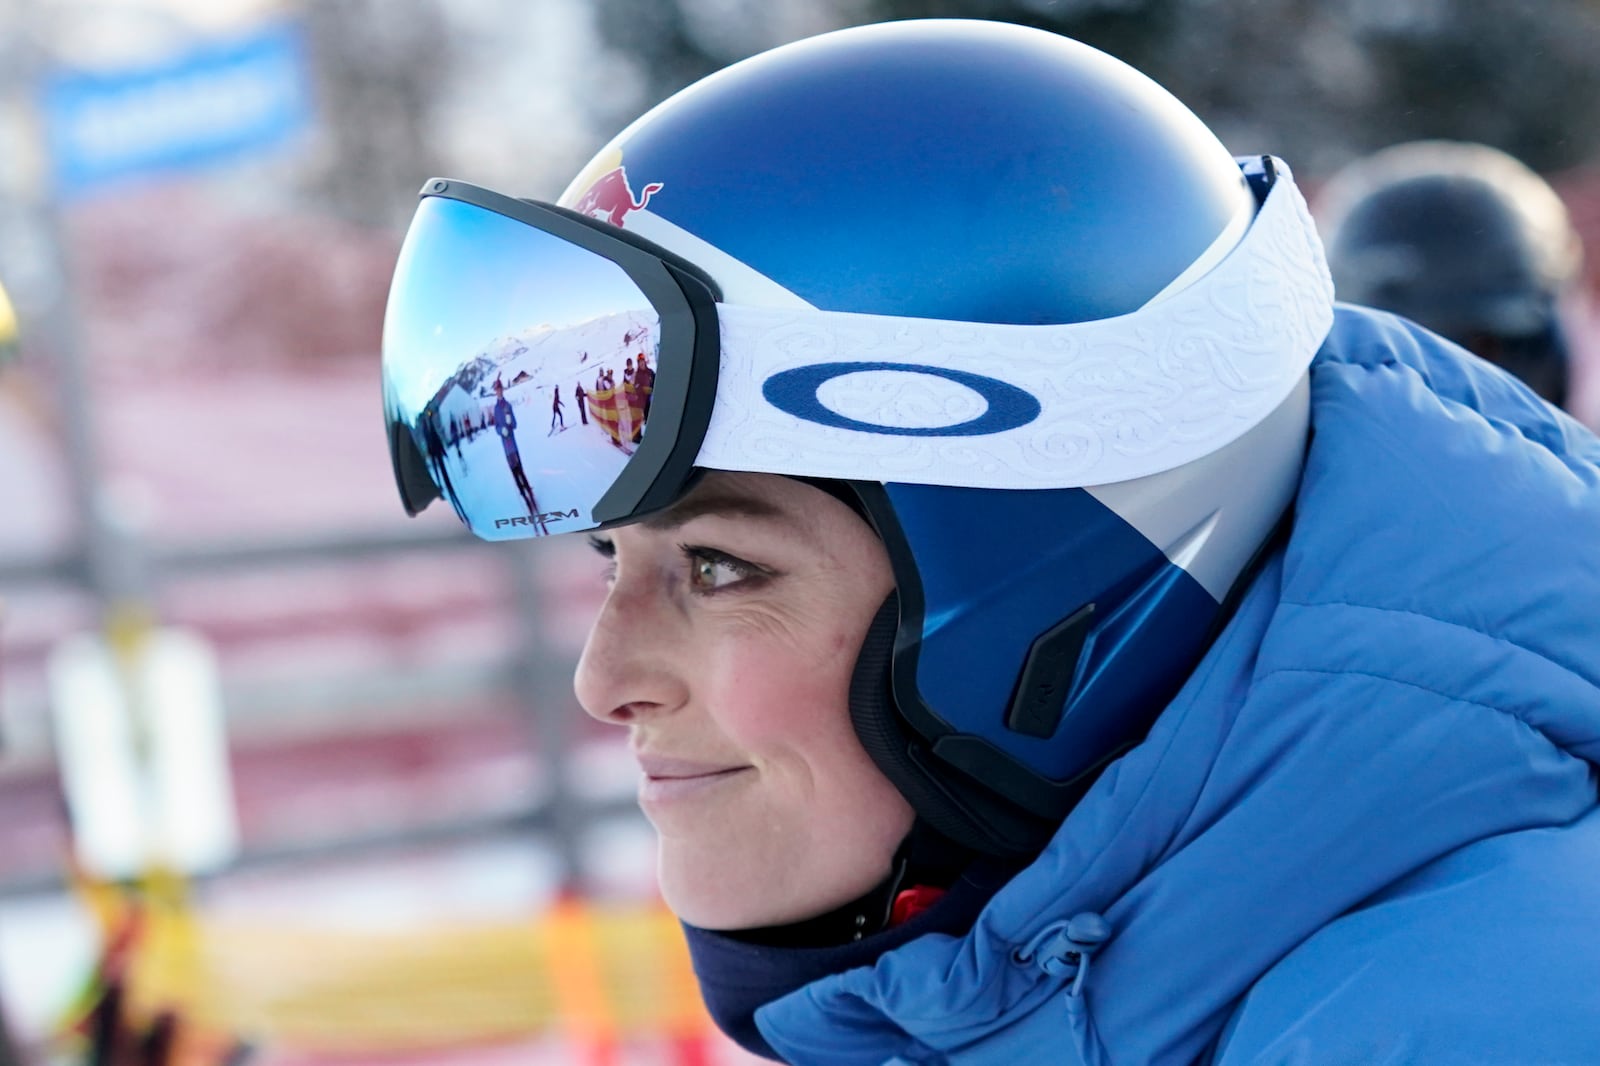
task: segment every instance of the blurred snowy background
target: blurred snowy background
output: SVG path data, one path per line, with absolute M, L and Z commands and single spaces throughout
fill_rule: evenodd
M 1425 135 L 1482 141 L 1507 150 L 1550 178 L 1594 249 L 1600 249 L 1600 5 L 1584 0 L 635 0 L 0 0 L 0 279 L 17 307 L 23 354 L 0 374 L 0 1000 L 30 1041 L 56 1018 L 94 958 L 94 931 L 64 888 L 68 835 L 51 724 L 50 653 L 65 637 L 99 628 L 108 608 L 137 602 L 158 622 L 201 633 L 219 661 L 240 837 L 238 861 L 203 885 L 210 906 L 425 922 L 447 916 L 530 914 L 564 884 L 603 899 L 650 894 L 650 835 L 631 810 L 632 770 L 612 739 L 577 713 L 568 677 L 600 588 L 597 565 L 581 542 L 485 547 L 465 539 L 446 510 L 407 521 L 394 498 L 378 407 L 377 346 L 389 271 L 421 181 L 442 173 L 521 195 L 552 199 L 610 135 L 652 103 L 711 70 L 782 42 L 851 23 L 930 15 L 1010 19 L 1074 35 L 1134 63 L 1185 99 L 1238 154 L 1267 151 L 1286 157 L 1309 188 L 1356 155 Z M 282 81 L 229 94 L 197 87 L 229 50 L 283 47 Z M 84 120 L 83 101 L 98 92 L 126 101 L 160 74 L 198 70 L 189 86 Z M 183 149 L 253 107 L 277 108 L 273 123 L 230 145 Z

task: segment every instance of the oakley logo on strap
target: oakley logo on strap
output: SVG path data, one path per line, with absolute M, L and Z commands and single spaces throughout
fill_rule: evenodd
M 1011 384 L 987 376 L 935 366 L 881 362 L 829 362 L 798 367 L 772 375 L 764 381 L 761 392 L 768 403 L 797 418 L 827 426 L 883 435 L 935 437 L 982 436 L 1022 427 L 1040 415 L 1041 405 L 1031 394 Z M 832 406 L 819 395 L 830 382 L 846 376 L 888 373 L 936 378 L 965 388 L 983 401 L 983 410 L 964 419 L 965 409 L 976 409 L 972 396 L 926 381 L 883 389 L 882 380 L 858 379 L 859 385 L 878 384 L 872 396 L 859 403 L 850 402 L 850 389 L 829 390 Z M 836 407 L 854 408 L 860 414 L 872 413 L 878 420 L 870 421 L 840 412 Z M 925 424 L 953 417 L 960 420 L 943 424 Z

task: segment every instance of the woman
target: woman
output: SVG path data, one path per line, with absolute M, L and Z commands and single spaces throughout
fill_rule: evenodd
M 564 193 L 607 223 L 443 180 L 428 185 L 397 269 L 384 340 L 396 478 L 413 513 L 439 494 L 405 431 L 429 391 L 460 368 L 430 337 L 505 333 L 569 313 L 575 338 L 596 307 L 660 322 L 650 434 L 607 468 L 541 455 L 563 486 L 552 531 L 590 529 L 613 571 L 576 680 L 586 711 L 627 729 L 643 775 L 639 800 L 659 832 L 662 893 L 684 922 L 704 995 L 716 1021 L 749 1048 L 793 1063 L 1590 1062 L 1600 1047 L 1600 900 L 1589 886 L 1599 856 L 1600 650 L 1586 606 L 1600 598 L 1600 444 L 1509 378 L 1397 318 L 1334 305 L 1320 246 L 1288 169 L 1270 157 L 1235 161 L 1184 106 L 1118 61 L 1052 35 L 981 22 L 906 22 L 833 33 L 741 63 L 663 103 L 616 138 Z M 487 507 L 465 517 L 481 537 L 527 535 Z

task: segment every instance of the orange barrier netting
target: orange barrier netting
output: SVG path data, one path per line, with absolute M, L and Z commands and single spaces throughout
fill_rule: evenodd
M 598 1066 L 612 1061 L 621 1042 L 638 1039 L 669 1041 L 681 1066 L 706 1062 L 705 1040 L 711 1033 L 677 921 L 661 905 L 601 906 L 569 900 L 530 920 L 449 924 L 408 931 L 346 931 L 200 916 L 178 900 L 149 893 L 138 899 L 101 887 L 86 894 L 108 930 L 108 958 L 116 952 L 120 1008 L 132 1028 L 142 1031 L 171 1015 L 190 1033 L 222 1034 L 249 1044 L 338 1054 L 404 1052 L 510 1041 L 542 1034 L 567 1038 L 587 1050 L 586 1060 Z
M 627 386 L 604 389 L 588 393 L 586 399 L 591 419 L 606 432 L 615 445 L 629 448 L 638 441 L 645 417 L 647 401 L 654 388 L 648 385 L 642 388 Z

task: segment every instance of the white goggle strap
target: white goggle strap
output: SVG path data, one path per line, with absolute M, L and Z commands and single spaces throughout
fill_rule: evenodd
M 1256 426 L 1286 398 L 1305 372 L 1332 325 L 1333 286 L 1309 211 L 1285 164 L 1274 159 L 1278 176 L 1252 223 L 1231 253 L 1187 287 L 1117 318 L 1065 325 L 996 325 L 719 303 L 722 354 L 715 408 L 696 464 L 707 468 L 887 482 L 1009 489 L 1071 488 L 1109 484 L 1161 473 L 1212 453 Z

